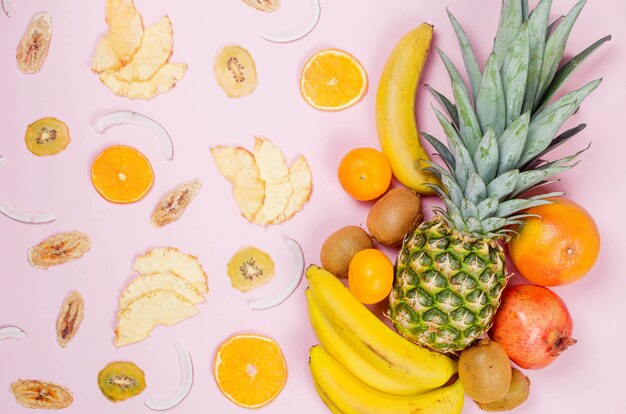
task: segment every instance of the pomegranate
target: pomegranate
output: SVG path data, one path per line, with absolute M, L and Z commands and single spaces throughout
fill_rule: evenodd
M 532 285 L 516 285 L 505 288 L 501 300 L 501 304 L 494 318 L 494 322 L 489 334 L 492 339 L 502 345 L 510 359 L 523 369 L 540 369 L 550 364 L 564 351 L 576 342 L 571 336 L 573 329 L 573 321 L 563 300 L 552 291 L 544 287 Z

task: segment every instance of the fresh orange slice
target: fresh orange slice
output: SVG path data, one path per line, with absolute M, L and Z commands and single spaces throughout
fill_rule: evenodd
M 152 168 L 146 157 L 134 148 L 123 146 L 111 146 L 102 151 L 94 160 L 91 171 L 91 179 L 95 188 L 102 197 L 111 202 L 124 204 L 138 201 L 145 196 L 153 184 L 154 176 Z
M 287 377 L 287 366 L 279 345 L 272 339 L 257 335 L 245 334 L 231 337 L 221 344 L 216 353 L 214 364 L 214 374 L 218 387 L 225 396 L 237 405 L 247 408 L 257 408 L 265 405 L 274 400 L 284 387 Z
M 346 52 L 335 49 L 326 49 L 315 53 L 306 63 L 303 69 L 300 82 L 301 92 L 305 100 L 313 107 L 320 110 L 337 111 L 350 107 L 362 99 L 367 90 L 368 84 L 367 75 L 361 63 L 354 57 Z

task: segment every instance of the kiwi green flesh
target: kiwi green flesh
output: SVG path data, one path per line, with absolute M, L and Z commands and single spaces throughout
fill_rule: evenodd
M 106 366 L 98 375 L 98 384 L 101 391 L 106 398 L 114 402 L 122 401 L 140 394 L 146 387 L 145 374 L 137 365 L 131 362 L 115 362 Z

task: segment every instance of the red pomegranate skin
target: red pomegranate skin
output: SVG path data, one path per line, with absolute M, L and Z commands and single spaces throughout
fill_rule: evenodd
M 540 369 L 550 364 L 564 351 L 570 346 L 577 342 L 571 338 L 573 327 L 573 322 L 566 305 L 562 299 L 549 289 L 539 286 L 523 284 L 507 287 L 503 293 L 500 306 L 494 318 L 494 322 L 489 334 L 490 338 L 503 346 L 510 359 L 520 367 L 526 369 Z

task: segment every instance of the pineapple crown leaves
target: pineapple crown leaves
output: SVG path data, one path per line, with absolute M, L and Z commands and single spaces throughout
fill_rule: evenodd
M 523 193 L 559 181 L 550 178 L 577 165 L 576 158 L 589 147 L 570 156 L 551 162 L 544 160 L 544 156 L 582 131 L 587 124 L 581 124 L 558 135 L 560 128 L 578 109 L 585 98 L 599 86 L 601 79 L 595 80 L 554 100 L 564 84 L 581 64 L 607 41 L 611 40 L 611 36 L 603 37 L 569 60 L 561 65 L 569 35 L 586 2 L 581 0 L 564 16 L 550 23 L 549 18 L 552 0 L 540 0 L 535 9 L 530 12 L 527 0 L 504 0 L 493 49 L 482 71 L 466 33 L 450 11 L 448 15 L 458 41 L 469 83 L 465 83 L 458 69 L 442 50 L 437 49 L 450 77 L 453 96 L 451 100 L 430 86 L 425 85 L 444 111 L 432 107 L 444 132 L 447 145 L 432 135 L 422 132 L 423 136 L 433 147 L 448 169 L 429 161 L 426 169 L 438 177 L 442 185 L 428 184 L 444 201 L 447 210 L 436 209 L 449 226 L 481 238 L 509 238 L 527 215 L 520 212 L 532 207 L 550 203 L 550 198 L 564 194 L 557 192 L 522 198 Z

